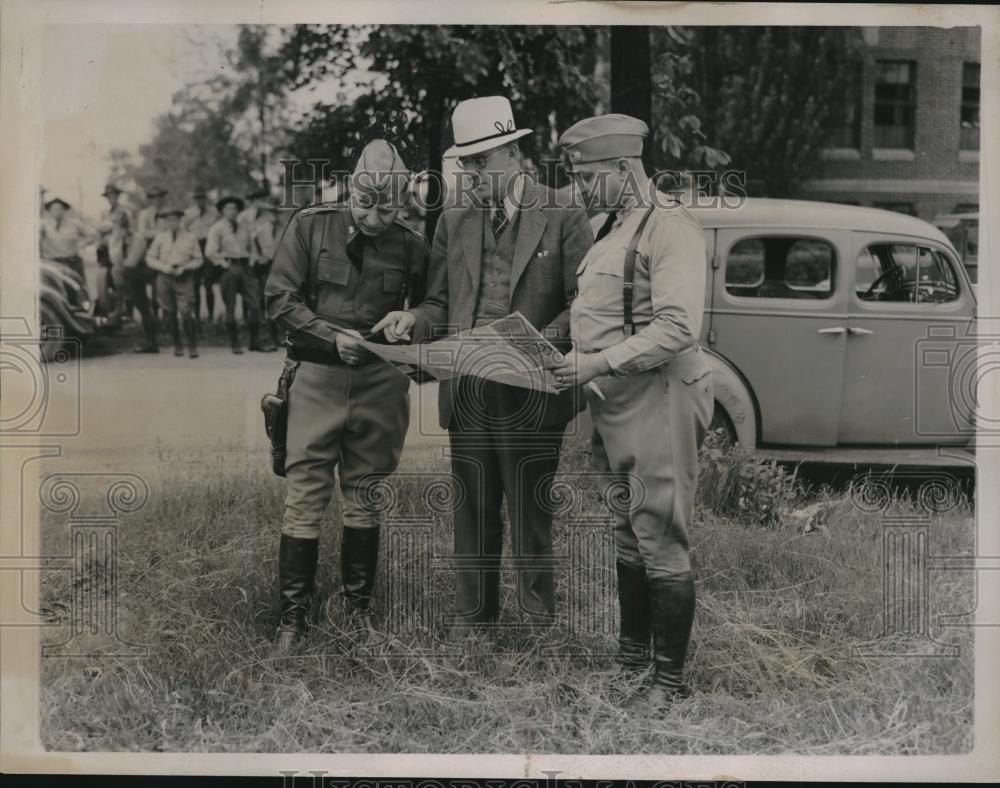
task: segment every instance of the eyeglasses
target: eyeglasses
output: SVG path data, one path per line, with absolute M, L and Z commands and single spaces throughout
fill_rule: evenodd
M 482 171 L 493 156 L 502 149 L 498 149 L 484 155 L 459 156 L 456 160 L 458 167 L 466 171 Z

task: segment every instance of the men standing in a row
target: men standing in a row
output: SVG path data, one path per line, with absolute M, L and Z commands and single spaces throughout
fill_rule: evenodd
M 156 288 L 159 303 L 165 312 L 174 346 L 174 356 L 183 356 L 184 352 L 178 318 L 178 310 L 188 343 L 190 358 L 197 358 L 195 316 L 194 318 L 196 272 L 202 266 L 202 256 L 195 237 L 189 232 L 180 228 L 180 221 L 183 211 L 179 209 L 165 208 L 158 211 L 157 218 L 163 220 L 164 227 L 156 235 L 146 254 L 146 261 L 149 267 L 157 271 Z
M 102 195 L 108 202 L 107 208 L 103 211 L 98 226 L 100 238 L 97 250 L 97 260 L 99 265 L 108 269 L 109 283 L 116 294 L 114 311 L 109 316 L 109 321 L 117 323 L 126 312 L 126 303 L 129 299 L 125 279 L 125 270 L 120 266 L 115 266 L 110 256 L 108 241 L 116 225 L 122 226 L 121 216 L 125 213 L 127 225 L 131 226 L 132 218 L 130 209 L 121 203 L 122 190 L 112 183 L 108 183 Z
M 215 304 L 214 284 L 220 279 L 221 272 L 205 253 L 209 230 L 219 217 L 217 210 L 208 201 L 208 196 L 205 188 L 196 188 L 193 193 L 193 203 L 185 212 L 181 225 L 195 237 L 203 257 L 203 264 L 195 273 L 194 281 L 195 299 L 195 320 L 200 322 L 201 308 L 201 285 L 205 287 L 205 301 L 210 325 L 214 318 Z
M 123 283 L 123 297 L 129 299 L 140 314 L 144 341 L 134 348 L 135 353 L 158 353 L 157 321 L 146 292 L 146 285 L 151 271 L 145 263 L 145 257 L 148 246 L 143 235 L 135 231 L 128 213 L 118 213 L 107 238 L 108 253 L 113 271 L 120 272 Z
M 98 234 L 86 226 L 79 218 L 68 214 L 71 208 L 69 203 L 57 197 L 49 200 L 44 204 L 45 212 L 40 225 L 40 254 L 43 259 L 53 260 L 65 264 L 83 279 L 85 275 L 82 258 L 80 254 L 82 248 L 98 240 Z
M 286 367 L 295 373 L 289 389 L 285 472 L 287 487 L 279 547 L 278 576 L 280 611 L 275 653 L 285 654 L 302 636 L 311 599 L 324 513 L 337 485 L 336 470 L 343 495 L 341 543 L 341 572 L 346 609 L 365 632 L 372 633 L 371 611 L 379 546 L 379 512 L 371 488 L 397 467 L 409 423 L 409 379 L 391 365 L 381 362 L 358 344 L 357 339 L 391 310 L 400 309 L 407 297 L 421 298 L 413 287 L 423 281 L 428 249 L 422 238 L 399 220 L 398 214 L 408 195 L 409 172 L 392 144 L 378 138 L 364 147 L 352 178 L 349 202 L 320 204 L 297 212 L 281 236 L 266 291 L 269 314 L 290 337 Z
M 698 344 L 703 315 L 707 265 L 704 235 L 699 223 L 684 207 L 658 192 L 644 170 L 641 157 L 648 126 L 637 118 L 615 114 L 583 119 L 559 138 L 578 186 L 608 218 L 578 270 L 579 293 L 571 308 L 572 337 L 576 347 L 554 373 L 561 386 L 572 387 L 594 382 L 601 393 L 585 389 L 593 422 L 592 455 L 595 468 L 602 473 L 606 496 L 613 489 L 630 489 L 629 511 L 615 514 L 614 535 L 621 617 L 620 660 L 625 667 L 644 671 L 650 660 L 650 639 L 653 647 L 653 685 L 646 698 L 654 710 L 685 692 L 683 670 L 695 609 L 695 590 L 689 554 L 689 526 L 692 518 L 699 449 L 712 419 L 714 403 L 711 369 Z
M 570 303 L 575 291 L 575 272 L 593 240 L 584 210 L 559 206 L 553 191 L 536 183 L 523 169 L 517 139 L 532 132 L 515 129 L 510 101 L 498 96 L 462 101 L 452 115 L 455 144 L 445 155 L 456 156 L 466 182 L 476 187 L 464 206 L 445 212 L 438 223 L 432 246 L 428 296 L 409 312 L 392 312 L 373 327 L 393 343 L 412 332 L 414 340 L 431 338 L 446 327 L 465 331 L 517 311 L 554 342 L 568 348 Z M 555 615 L 551 488 L 566 427 L 583 401 L 573 390 L 554 395 L 465 376 L 439 383 L 440 424 L 449 431 L 453 475 L 462 493 L 455 516 L 456 622 L 451 635 L 464 635 L 477 626 L 495 624 L 500 614 L 500 571 L 503 538 L 502 503 L 507 498 L 520 607 L 533 631 L 546 638 Z
M 222 217 L 209 230 L 206 246 L 206 254 L 212 262 L 223 269 L 220 282 L 226 313 L 226 325 L 233 354 L 242 354 L 236 318 L 236 298 L 242 296 L 243 311 L 249 330 L 250 337 L 249 350 L 254 351 L 267 351 L 276 349 L 265 339 L 263 343 L 260 338 L 260 298 L 256 281 L 250 268 L 252 252 L 250 229 L 248 225 L 238 223 L 237 216 L 244 206 L 243 200 L 234 196 L 225 196 L 215 204 Z

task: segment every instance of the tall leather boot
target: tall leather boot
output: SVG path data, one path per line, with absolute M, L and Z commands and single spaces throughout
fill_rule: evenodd
M 170 313 L 167 319 L 168 327 L 174 346 L 174 356 L 183 356 L 184 352 L 179 325 L 176 313 Z
M 379 527 L 361 528 L 344 527 L 342 536 L 341 569 L 345 606 L 349 617 L 354 618 L 363 640 L 372 643 L 382 637 L 374 626 L 371 613 L 372 601 L 376 576 L 379 539 Z
M 132 352 L 154 354 L 159 353 L 159 347 L 157 337 L 157 327 L 154 319 L 148 312 L 141 317 L 144 342 L 134 348 Z
M 663 706 L 676 698 L 689 696 L 690 692 L 683 680 L 683 671 L 695 610 L 695 589 L 693 576 L 689 573 L 671 577 L 654 577 L 649 579 L 652 619 L 652 632 L 654 656 L 653 684 L 648 696 L 649 703 L 654 707 Z
M 188 345 L 188 353 L 190 358 L 197 358 L 199 355 L 197 348 L 197 334 L 198 324 L 194 317 L 189 317 L 185 319 L 185 329 Z
M 238 329 L 237 325 L 235 321 L 227 321 L 226 326 L 230 342 L 231 349 L 234 354 L 242 354 L 243 352 L 240 343 Z
M 318 556 L 318 539 L 303 539 L 281 534 L 279 544 L 278 581 L 279 599 L 279 622 L 272 656 L 282 656 L 288 654 L 301 639 L 306 631 L 306 618 L 311 600 Z
M 622 668 L 630 672 L 639 672 L 645 670 L 650 664 L 651 613 L 650 608 L 650 598 L 645 567 L 643 564 L 635 565 L 617 561 L 616 565 L 618 585 L 618 596 L 620 611 L 620 625 L 618 663 Z

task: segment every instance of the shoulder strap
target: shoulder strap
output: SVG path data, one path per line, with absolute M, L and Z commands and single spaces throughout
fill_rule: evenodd
M 635 334 L 633 314 L 634 277 L 638 243 L 645 226 L 656 206 L 651 204 L 643 216 L 626 249 L 623 276 L 623 300 L 624 332 L 627 337 Z

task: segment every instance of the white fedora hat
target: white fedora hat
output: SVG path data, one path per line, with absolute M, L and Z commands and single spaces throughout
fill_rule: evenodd
M 452 113 L 452 127 L 455 144 L 444 153 L 445 159 L 475 154 L 490 150 L 532 133 L 531 129 L 516 129 L 509 100 L 502 96 L 490 96 L 461 101 Z

